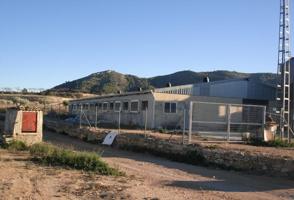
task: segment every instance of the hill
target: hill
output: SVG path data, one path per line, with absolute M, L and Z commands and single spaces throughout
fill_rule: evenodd
M 190 84 L 202 82 L 203 78 L 207 76 L 210 78 L 210 81 L 215 81 L 231 79 L 244 78 L 249 78 L 265 84 L 273 86 L 275 85 L 276 75 L 269 73 L 243 73 L 232 71 L 222 71 L 204 72 L 182 71 L 167 75 L 148 78 L 142 78 L 132 75 L 127 75 L 123 74 L 113 71 L 105 71 L 92 74 L 83 78 L 61 84 L 49 90 L 49 91 L 54 92 L 79 92 L 97 94 L 104 94 L 115 93 L 119 91 L 135 91 L 141 88 L 144 90 L 155 88 L 165 87 L 167 83 L 171 83 L 173 85 L 177 85 Z
M 68 92 L 77 92 L 97 94 L 102 94 L 115 93 L 118 91 L 132 91 L 137 90 L 137 88 L 147 89 L 151 89 L 150 85 L 147 79 L 141 78 L 131 75 L 126 75 L 113 71 L 107 70 L 109 71 L 105 71 L 92 74 L 83 78 L 68 82 L 57 86 L 51 89 L 51 91 Z

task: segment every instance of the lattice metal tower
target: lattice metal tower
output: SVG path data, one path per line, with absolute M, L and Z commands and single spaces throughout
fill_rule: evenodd
M 280 0 L 280 15 L 279 38 L 279 47 L 278 64 L 278 68 L 277 72 L 278 76 L 277 93 L 277 111 L 280 116 L 280 127 L 279 125 L 280 136 L 283 138 L 288 137 L 289 141 L 290 139 L 290 93 L 291 89 L 290 88 L 291 77 L 290 66 L 291 51 L 290 50 L 290 0 Z

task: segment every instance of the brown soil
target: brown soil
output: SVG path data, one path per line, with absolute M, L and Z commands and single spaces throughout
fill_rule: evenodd
M 129 179 L 127 183 L 129 187 L 126 188 L 125 192 L 135 199 L 173 199 L 177 200 L 182 199 L 253 199 L 261 200 L 268 199 L 294 199 L 294 181 L 287 180 L 276 178 L 249 175 L 232 171 L 227 171 L 212 169 L 173 162 L 160 158 L 145 154 L 141 154 L 117 150 L 83 142 L 74 138 L 50 132 L 45 133 L 46 140 L 55 144 L 68 148 L 72 148 L 81 150 L 92 151 L 102 154 L 103 159 L 112 165 L 117 167 L 126 172 Z
M 127 187 L 130 187 L 128 177 L 110 177 L 97 175 L 74 170 L 69 170 L 53 167 L 38 166 L 30 161 L 29 153 L 14 153 L 4 150 L 0 150 L 0 200 L 10 200 L 15 199 L 30 200 L 67 199 L 83 199 L 87 200 L 96 199 L 133 199 L 125 191 Z

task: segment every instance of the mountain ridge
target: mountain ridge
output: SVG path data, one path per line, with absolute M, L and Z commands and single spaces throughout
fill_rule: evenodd
M 47 91 L 56 92 L 77 92 L 97 94 L 105 94 L 116 93 L 119 91 L 125 92 L 132 91 L 136 91 L 140 89 L 145 90 L 156 88 L 165 87 L 167 83 L 171 83 L 173 86 L 189 84 L 193 84 L 202 82 L 204 78 L 208 76 L 212 82 L 215 81 L 232 79 L 247 78 L 263 83 L 267 85 L 275 87 L 276 79 L 276 75 L 272 73 L 245 73 L 234 71 L 221 70 L 206 72 L 196 72 L 189 70 L 185 70 L 166 75 L 156 76 L 148 78 L 142 78 L 134 75 L 128 74 L 124 74 L 111 70 L 107 70 L 105 71 L 97 72 L 81 78 L 72 81 L 68 81 L 62 84 L 56 86 Z

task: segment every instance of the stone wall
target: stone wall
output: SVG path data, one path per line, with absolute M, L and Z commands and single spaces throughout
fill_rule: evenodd
M 248 152 L 241 150 L 224 149 L 220 147 L 214 146 L 206 147 L 198 144 L 188 145 L 182 145 L 175 142 L 173 143 L 164 139 L 158 138 L 151 136 L 147 138 L 142 134 L 126 133 L 122 133 L 116 137 L 114 145 L 117 148 L 139 152 L 147 152 L 159 156 L 165 157 L 171 160 L 206 166 L 213 166 L 225 169 L 244 171 L 255 174 L 289 178 L 294 180 L 294 160 L 289 158 L 285 158 L 268 155 L 256 152 L 257 153 Z M 77 127 L 66 123 L 62 123 L 55 121 L 45 120 L 46 127 L 57 132 L 62 133 L 85 140 L 89 142 L 100 144 L 102 142 L 108 131 L 85 128 L 80 129 Z

